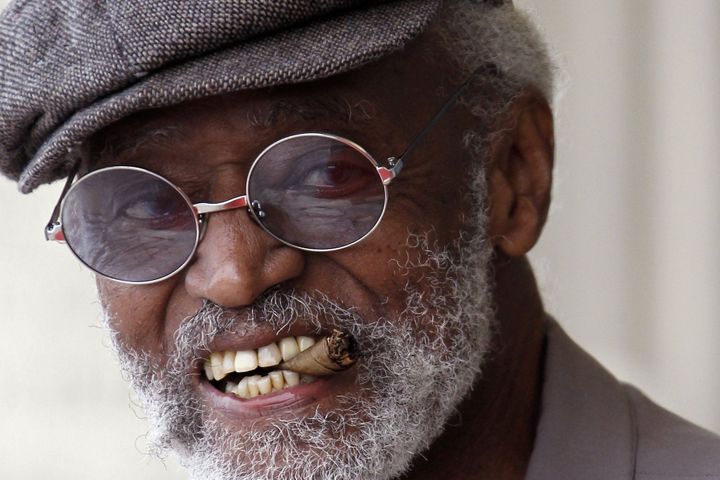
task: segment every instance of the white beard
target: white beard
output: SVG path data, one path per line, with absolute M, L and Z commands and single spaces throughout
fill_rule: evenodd
M 210 303 L 182 323 L 175 337 L 175 351 L 164 368 L 156 367 L 148 354 L 131 350 L 112 335 L 120 362 L 152 424 L 148 438 L 151 452 L 161 457 L 173 449 L 194 480 L 392 479 L 408 469 L 414 456 L 429 447 L 471 388 L 490 345 L 492 321 L 491 289 L 488 278 L 491 248 L 482 231 L 465 240 L 455 253 L 430 247 L 426 236 L 410 235 L 407 250 L 418 258 L 399 265 L 401 272 L 423 272 L 421 285 L 406 284 L 406 309 L 396 318 L 361 319 L 352 309 L 344 308 L 321 294 L 299 294 L 278 289 L 271 290 L 239 317 L 237 313 Z M 195 394 L 187 371 L 214 337 L 229 332 L 252 331 L 253 324 L 268 323 L 278 330 L 300 318 L 342 328 L 355 335 L 362 355 L 357 367 L 361 392 L 339 398 L 339 407 L 331 411 L 316 410 L 311 417 L 271 421 L 270 426 L 233 431 L 211 417 Z

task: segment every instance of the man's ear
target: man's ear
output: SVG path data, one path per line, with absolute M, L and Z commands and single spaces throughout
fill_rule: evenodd
M 488 167 L 488 194 L 490 208 L 489 233 L 494 246 L 508 256 L 517 257 L 526 254 L 537 242 L 547 217 L 550 202 L 554 153 L 553 114 L 545 98 L 537 90 L 527 90 L 514 100 L 501 119 L 499 133 L 491 144 L 491 161 Z

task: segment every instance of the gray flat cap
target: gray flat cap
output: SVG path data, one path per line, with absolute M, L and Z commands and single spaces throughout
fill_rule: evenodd
M 347 71 L 400 49 L 424 29 L 438 8 L 441 0 L 315 0 L 16 0 L 0 17 L 0 172 L 17 181 L 20 190 L 26 194 L 41 184 L 66 176 L 77 160 L 73 150 L 93 132 L 133 112 L 227 92 L 316 79 Z

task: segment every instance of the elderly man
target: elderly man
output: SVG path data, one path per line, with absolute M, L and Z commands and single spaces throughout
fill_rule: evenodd
M 453 0 L 311 2 L 298 0 L 118 2 L 40 0 L 14 3 L 3 15 L 0 54 L 0 167 L 25 192 L 66 175 L 69 179 L 45 232 L 49 240 L 66 241 L 74 255 L 96 273 L 101 302 L 120 362 L 149 415 L 153 452 L 175 451 L 192 478 L 233 479 L 471 479 L 617 479 L 720 478 L 720 439 L 661 410 L 633 388 L 621 384 L 577 347 L 545 313 L 525 255 L 538 239 L 548 212 L 553 161 L 552 70 L 544 45 L 528 21 L 507 2 Z

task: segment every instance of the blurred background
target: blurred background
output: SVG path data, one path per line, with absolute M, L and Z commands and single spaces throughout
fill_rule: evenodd
M 716 0 L 603 0 L 515 0 L 535 18 L 556 50 L 564 73 L 557 110 L 557 160 L 554 204 L 547 230 L 532 256 L 549 309 L 580 345 L 584 346 L 621 379 L 635 384 L 663 406 L 720 434 L 720 214 L 720 54 L 720 3 Z M 92 276 L 80 267 L 63 245 L 46 244 L 41 234 L 62 185 L 45 186 L 32 196 L 21 197 L 11 182 L 0 178 L 0 203 L 4 205 L 0 241 L 0 301 L 4 309 L 0 342 L 0 479 L 184 479 L 172 458 L 163 463 L 143 457 L 145 425 L 115 365 L 101 329 Z

